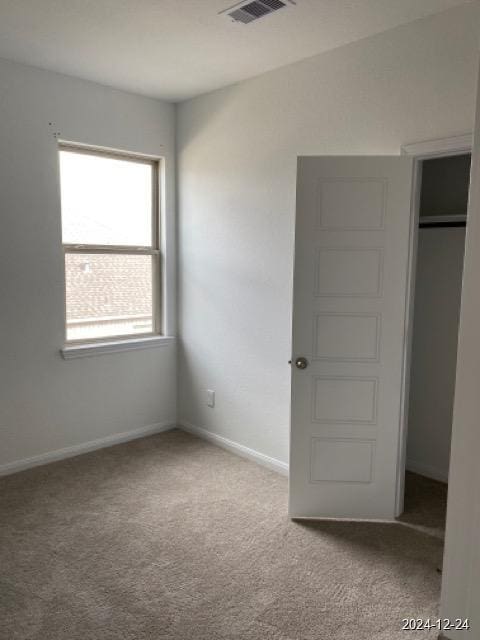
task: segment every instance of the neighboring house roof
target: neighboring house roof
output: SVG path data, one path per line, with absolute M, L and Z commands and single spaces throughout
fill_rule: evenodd
M 66 281 L 67 317 L 69 321 L 90 318 L 133 316 L 147 316 L 152 314 L 152 302 L 151 257 L 142 255 L 94 254 L 81 254 L 71 253 L 66 255 Z

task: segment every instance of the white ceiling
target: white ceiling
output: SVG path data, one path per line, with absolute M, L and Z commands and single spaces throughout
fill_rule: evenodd
M 235 0 L 0 0 L 0 57 L 65 73 L 141 94 L 177 101 L 203 93 L 415 20 L 465 3 L 465 0 L 296 0 L 296 6 L 289 6 L 248 25 L 235 23 L 217 13 L 233 5 Z

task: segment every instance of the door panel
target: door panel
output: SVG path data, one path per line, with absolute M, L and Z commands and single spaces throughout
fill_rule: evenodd
M 410 157 L 391 157 L 301 157 L 298 162 L 294 292 L 290 477 L 290 516 L 295 517 L 394 518 L 399 449 L 406 297 L 409 256 L 413 162 Z M 307 369 L 295 367 L 295 358 L 307 357 Z

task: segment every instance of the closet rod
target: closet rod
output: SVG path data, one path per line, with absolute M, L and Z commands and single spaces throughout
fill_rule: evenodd
M 465 227 L 467 218 L 466 214 L 456 214 L 454 215 L 420 216 L 419 221 L 419 228 L 438 228 Z

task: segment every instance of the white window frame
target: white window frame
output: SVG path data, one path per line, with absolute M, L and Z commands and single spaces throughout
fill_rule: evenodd
M 64 258 L 64 269 L 66 254 L 82 254 L 145 255 L 152 256 L 152 300 L 153 312 L 152 316 L 153 328 L 151 332 L 105 336 L 97 338 L 67 340 L 66 286 L 66 272 L 64 283 L 64 334 L 65 346 L 60 350 L 65 359 L 88 356 L 93 354 L 146 348 L 152 346 L 161 346 L 174 340 L 164 336 L 162 332 L 162 310 L 163 304 L 162 275 L 161 234 L 160 224 L 161 216 L 160 167 L 161 159 L 131 153 L 76 144 L 63 141 L 58 142 L 58 152 L 65 151 L 94 156 L 119 159 L 149 165 L 152 169 L 152 242 L 150 246 L 81 244 L 62 243 Z

